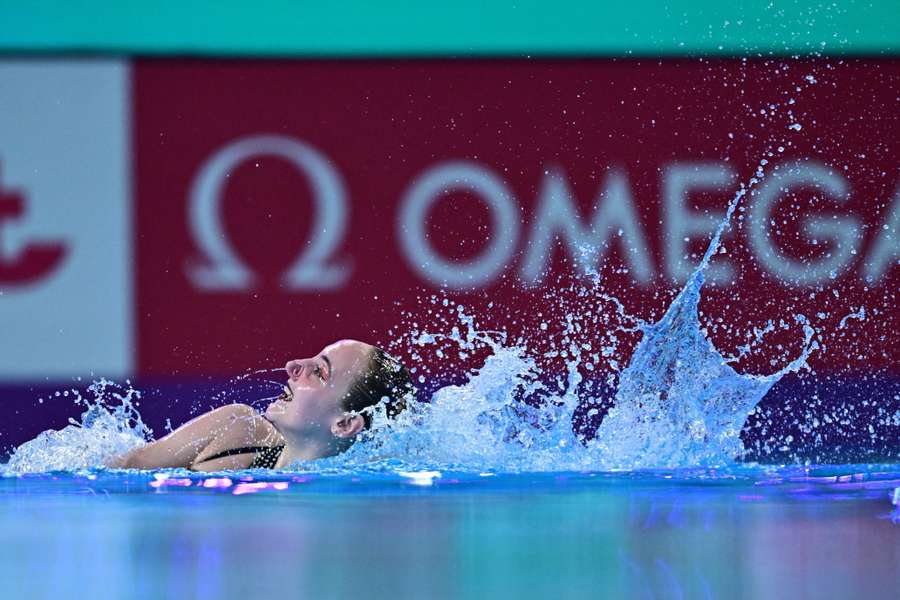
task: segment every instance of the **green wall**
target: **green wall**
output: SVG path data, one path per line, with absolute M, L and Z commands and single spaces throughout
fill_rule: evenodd
M 886 55 L 900 53 L 900 0 L 846 1 L 765 0 L 577 1 L 522 0 L 515 2 L 453 0 L 449 2 L 354 0 L 334 2 L 313 2 L 281 0 L 165 0 L 139 2 L 127 0 L 0 0 L 0 53 L 164 54 L 274 56 L 568 56 L 809 54 L 817 51 L 829 55 Z

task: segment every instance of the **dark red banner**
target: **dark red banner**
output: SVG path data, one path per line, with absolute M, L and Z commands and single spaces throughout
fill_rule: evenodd
M 629 313 L 649 320 L 659 316 L 701 255 L 727 204 L 742 187 L 749 190 L 712 268 L 703 306 L 704 325 L 723 351 L 734 352 L 771 319 L 774 331 L 746 363 L 751 370 L 772 371 L 797 349 L 801 336 L 789 324 L 801 312 L 817 327 L 824 348 L 811 363 L 820 371 L 898 369 L 897 299 L 900 186 L 898 167 L 900 60 L 523 60 L 472 61 L 136 61 L 133 74 L 136 193 L 138 370 L 143 376 L 225 374 L 284 363 L 288 357 L 311 354 L 335 339 L 350 337 L 385 344 L 402 329 L 436 322 L 429 296 L 445 294 L 514 336 L 542 330 L 539 323 L 563 319 L 559 299 L 573 294 L 566 285 L 583 270 L 598 269 L 604 290 L 620 299 Z

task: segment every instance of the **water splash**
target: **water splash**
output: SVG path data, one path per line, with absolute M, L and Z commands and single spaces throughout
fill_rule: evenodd
M 85 391 L 84 395 L 77 389 L 69 390 L 76 404 L 85 408 L 79 420 L 70 419 L 70 424 L 59 431 L 48 430 L 15 449 L 4 469 L 8 474 L 55 471 L 70 471 L 90 467 L 101 466 L 111 458 L 125 453 L 143 444 L 152 437 L 152 432 L 143 422 L 136 405 L 141 394 L 127 383 L 123 386 L 106 379 L 101 379 L 92 383 Z
M 766 159 L 762 159 L 753 178 L 735 194 L 702 259 L 660 320 L 651 324 L 627 315 L 620 300 L 603 291 L 598 272 L 585 269 L 590 293 L 614 305 L 613 316 L 629 326 L 619 325 L 614 331 L 639 331 L 642 336 L 625 370 L 618 370 L 618 338 L 608 335 L 598 354 L 592 345 L 572 343 L 572 335 L 585 329 L 587 315 L 569 312 L 564 318 L 561 348 L 544 355 L 565 358 L 562 385 L 550 385 L 528 338 L 509 343 L 504 332 L 481 330 L 461 305 L 454 308 L 459 325 L 452 325 L 449 332 L 412 332 L 414 345 L 422 346 L 444 342 L 457 346 L 460 358 L 468 357 L 481 346 L 490 350 L 482 366 L 469 376 L 466 384 L 439 388 L 429 402 L 416 403 L 397 419 L 388 419 L 382 410 L 375 413 L 372 428 L 345 454 L 317 462 L 317 469 L 349 468 L 388 459 L 407 468 L 530 471 L 660 468 L 730 465 L 745 452 L 739 435 L 750 413 L 779 379 L 806 366 L 810 354 L 818 348 L 813 328 L 802 314 L 794 317 L 804 334 L 801 353 L 783 368 L 769 375 L 746 375 L 738 373 L 707 338 L 698 318 L 704 275 L 742 198 L 765 176 Z M 150 435 L 131 401 L 134 390 L 109 394 L 110 382 L 103 380 L 91 386 L 92 400 L 81 400 L 89 407 L 80 420 L 60 431 L 49 431 L 16 449 L 7 467 L 12 472 L 79 468 L 102 465 L 105 461 L 140 444 Z M 577 434 L 573 425 L 578 406 L 598 401 L 579 389 L 587 371 L 593 370 L 599 355 L 607 359 L 616 389 L 613 404 L 588 440 Z M 849 317 L 864 318 L 862 311 Z
M 768 375 L 743 375 L 734 370 L 705 335 L 699 320 L 699 305 L 705 272 L 713 256 L 719 251 L 722 236 L 731 225 L 733 213 L 748 190 L 742 186 L 731 202 L 702 259 L 684 287 L 657 323 L 640 325 L 643 337 L 621 377 L 615 403 L 598 430 L 592 446 L 604 455 L 615 457 L 616 466 L 639 467 L 668 467 L 727 464 L 744 454 L 740 433 L 750 413 L 773 385 L 785 375 L 805 367 L 810 354 L 819 346 L 813 338 L 815 332 L 803 314 L 794 318 L 803 327 L 804 337 L 801 354 L 779 371 Z
M 742 188 L 734 197 L 700 264 L 659 321 L 650 324 L 627 315 L 621 302 L 603 291 L 598 274 L 588 272 L 587 287 L 594 296 L 611 304 L 623 332 L 639 331 L 642 336 L 625 370 L 617 371 L 614 403 L 588 440 L 572 427 L 578 406 L 597 401 L 580 387 L 601 355 L 615 366 L 618 340 L 612 335 L 598 353 L 595 345 L 571 343 L 571 336 L 585 328 L 585 314 L 566 314 L 560 339 L 563 348 L 551 354 L 565 359 L 564 374 L 557 385 L 550 382 L 527 338 L 511 344 L 503 332 L 479 329 L 475 318 L 458 305 L 453 312 L 459 324 L 444 332 L 411 332 L 413 345 L 425 346 L 443 343 L 456 346 L 460 357 L 468 357 L 482 347 L 489 351 L 483 363 L 463 384 L 439 388 L 429 402 L 416 403 L 397 419 L 388 419 L 382 410 L 376 410 L 371 430 L 346 453 L 299 468 L 310 469 L 356 468 L 383 461 L 413 470 L 434 469 L 524 471 L 605 470 L 729 465 L 745 452 L 739 435 L 748 416 L 767 392 L 784 375 L 802 369 L 816 347 L 815 332 L 803 315 L 795 316 L 804 336 L 801 353 L 783 368 L 769 375 L 746 375 L 736 372 L 706 337 L 697 314 L 706 269 L 746 189 Z M 145 442 L 150 434 L 133 403 L 140 393 L 102 380 L 89 387 L 90 398 L 77 397 L 87 408 L 80 422 L 74 421 L 61 431 L 48 431 L 15 450 L 7 468 L 11 472 L 70 470 L 98 465 Z
M 731 464 L 745 452 L 739 434 L 749 414 L 778 379 L 805 367 L 810 354 L 816 349 L 815 332 L 803 315 L 794 317 L 804 333 L 801 353 L 782 369 L 767 375 L 743 375 L 734 370 L 704 334 L 698 316 L 704 272 L 740 199 L 745 195 L 743 190 L 735 196 L 701 263 L 659 322 L 648 324 L 634 319 L 643 336 L 620 377 L 614 403 L 588 443 L 576 434 L 572 423 L 578 405 L 595 400 L 577 392 L 584 377 L 580 368 L 588 353 L 576 344 L 569 346 L 564 389 L 554 393 L 546 383 L 527 345 L 504 345 L 505 337 L 477 330 L 472 317 L 458 310 L 465 334 L 454 328 L 452 335 L 419 334 L 416 344 L 430 344 L 442 339 L 456 341 L 461 349 L 471 351 L 477 341 L 490 347 L 490 356 L 464 385 L 443 387 L 429 402 L 392 421 L 378 414 L 371 433 L 344 455 L 323 461 L 323 465 L 351 467 L 390 457 L 421 468 L 499 469 L 505 471 L 547 471 L 597 469 L 667 468 Z M 544 397 L 537 407 L 524 400 L 537 395 Z
M 795 317 L 804 330 L 803 350 L 800 355 L 779 371 L 768 375 L 743 375 L 736 372 L 703 333 L 698 317 L 698 306 L 703 279 L 702 272 L 698 271 L 658 323 L 642 326 L 644 336 L 622 376 L 615 405 L 606 416 L 595 437 L 594 444 L 605 455 L 618 457 L 618 466 L 639 467 L 668 467 L 727 464 L 744 453 L 740 433 L 748 416 L 772 386 L 785 375 L 803 368 L 817 344 L 813 339 L 814 331 L 802 315 Z

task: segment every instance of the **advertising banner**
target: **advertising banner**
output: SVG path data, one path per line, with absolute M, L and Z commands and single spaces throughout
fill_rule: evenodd
M 151 376 L 217 374 L 273 366 L 346 336 L 387 344 L 410 311 L 425 328 L 428 298 L 435 293 L 467 306 L 483 322 L 518 336 L 564 316 L 552 305 L 571 280 L 596 269 L 604 291 L 620 300 L 627 313 L 648 320 L 657 319 L 697 263 L 729 202 L 742 188 L 748 192 L 711 270 L 702 308 L 710 337 L 725 352 L 737 352 L 753 331 L 772 330 L 743 367 L 753 372 L 772 372 L 800 351 L 799 314 L 813 324 L 822 340 L 814 365 L 825 373 L 843 369 L 868 373 L 896 369 L 897 222 L 900 205 L 895 111 L 900 69 L 896 60 L 661 60 L 311 61 L 276 62 L 139 60 L 134 66 L 138 370 Z
M 128 64 L 117 60 L 22 60 L 0 60 L 0 341 L 0 380 L 39 380 L 77 376 L 125 377 L 133 373 L 132 204 L 130 185 L 130 109 L 128 93 Z

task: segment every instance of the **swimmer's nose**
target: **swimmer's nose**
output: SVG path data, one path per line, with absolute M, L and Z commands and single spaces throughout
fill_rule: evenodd
M 303 365 L 302 361 L 298 360 L 293 360 L 286 363 L 285 369 L 290 379 L 298 379 L 302 375 L 303 371 Z

